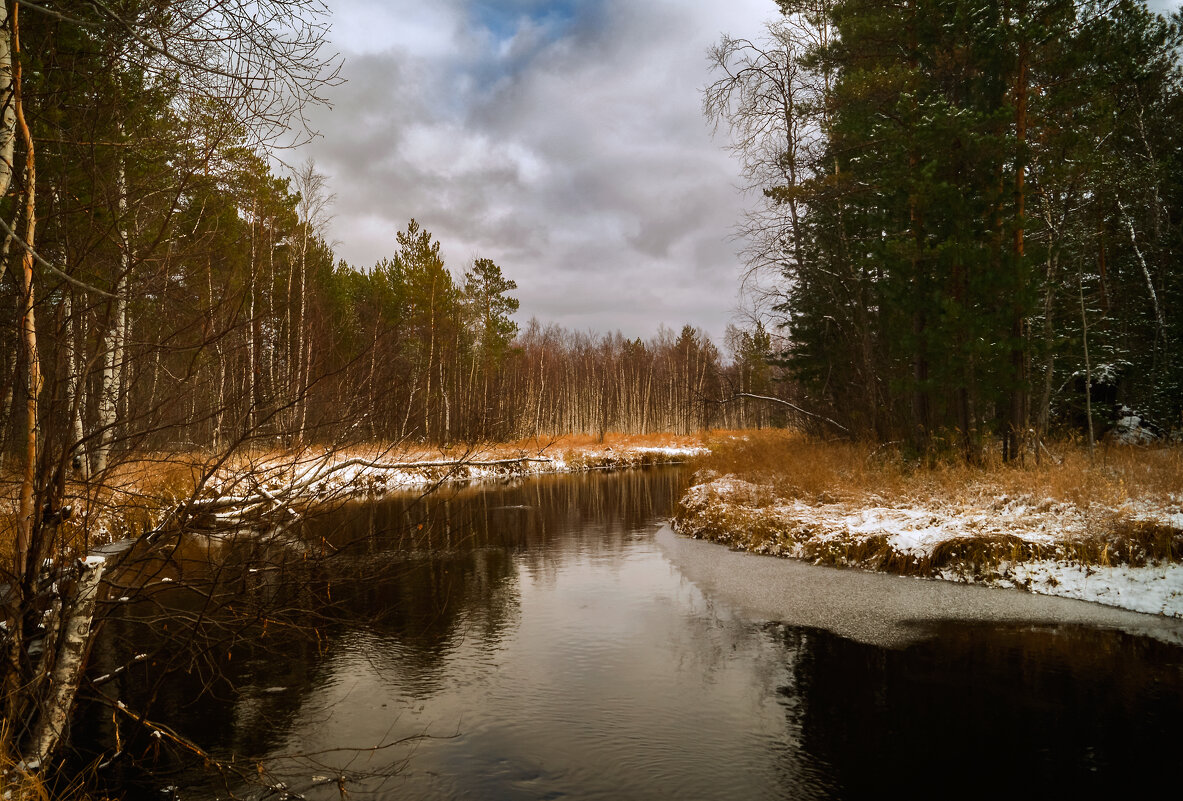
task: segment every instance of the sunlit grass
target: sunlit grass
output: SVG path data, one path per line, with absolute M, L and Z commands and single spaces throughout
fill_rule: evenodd
M 948 571 L 988 576 L 1002 564 L 1052 559 L 1094 567 L 1183 561 L 1183 530 L 1162 520 L 1146 519 L 1146 511 L 1178 509 L 1183 500 L 1183 447 L 1100 446 L 1092 457 L 1080 444 L 1060 443 L 1049 447 L 1038 462 L 1030 455 L 1023 463 L 1004 463 L 997 457 L 975 466 L 954 458 L 922 463 L 907 458 L 896 448 L 859 443 L 818 441 L 787 431 L 727 432 L 709 439 L 711 453 L 697 460 L 699 484 L 724 476 L 734 477 L 717 491 L 687 495 L 677 516 L 680 527 L 694 535 L 761 552 L 795 556 L 825 565 L 851 565 L 913 575 L 933 575 Z M 897 550 L 888 529 L 843 530 L 841 521 L 865 509 L 932 509 L 935 524 L 962 516 L 987 518 L 1010 504 L 1031 512 L 1011 517 L 1019 525 L 1034 519 L 1037 531 L 957 531 L 927 550 Z M 839 510 L 834 516 L 812 511 L 826 507 Z M 1073 524 L 1056 531 L 1054 525 L 1068 521 Z
M 64 505 L 70 506 L 74 514 L 58 526 L 58 550 L 63 553 L 82 554 L 94 545 L 138 534 L 156 527 L 181 502 L 202 490 L 202 483 L 215 469 L 223 476 L 237 477 L 221 488 L 232 493 L 250 492 L 252 481 L 268 475 L 281 481 L 325 460 L 341 461 L 355 456 L 383 463 L 455 460 L 463 462 L 534 457 L 561 459 L 568 469 L 642 466 L 686 458 L 678 453 L 661 453 L 657 449 L 681 449 L 702 447 L 702 437 L 665 434 L 636 435 L 611 432 L 602 437 L 594 435 L 568 435 L 557 437 L 535 437 L 504 443 L 478 443 L 460 442 L 445 446 L 415 443 L 381 442 L 335 447 L 318 444 L 292 450 L 263 443 L 240 448 L 229 458 L 221 460 L 217 454 L 198 451 L 171 453 L 145 453 L 122 459 L 90 483 L 75 475 L 66 480 Z M 11 559 L 14 541 L 19 477 L 8 470 L 0 480 L 0 558 Z
M 898 448 L 860 443 L 818 441 L 787 430 L 728 432 L 707 439 L 712 453 L 696 463 L 722 474 L 735 474 L 775 490 L 778 496 L 816 502 L 857 501 L 875 497 L 884 499 L 929 498 L 962 500 L 979 496 L 1023 496 L 1086 505 L 1091 503 L 1111 506 L 1138 499 L 1156 500 L 1183 491 L 1183 447 L 1162 445 L 1157 447 L 1099 446 L 1093 458 L 1081 444 L 1061 443 L 1051 445 L 1039 461 L 1031 454 L 1022 462 L 1003 463 L 997 454 L 987 456 L 981 465 L 970 465 L 955 456 L 926 465 L 902 456 Z

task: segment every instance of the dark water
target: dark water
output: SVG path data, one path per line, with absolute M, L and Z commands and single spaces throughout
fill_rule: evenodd
M 398 799 L 731 799 L 911 796 L 946 797 L 1103 795 L 1177 780 L 1183 716 L 1183 649 L 1147 638 L 1078 625 L 927 623 L 921 639 L 896 649 L 866 645 L 819 629 L 757 620 L 707 595 L 685 578 L 653 536 L 673 507 L 686 477 L 676 469 L 560 477 L 347 507 L 306 527 L 294 541 L 208 546 L 203 568 L 192 554 L 137 581 L 204 575 L 226 595 L 186 592 L 169 587 L 113 617 L 95 662 L 115 666 L 137 651 L 149 656 L 100 690 L 189 737 L 227 767 L 213 771 L 99 703 L 87 707 L 78 726 L 92 753 L 126 752 L 100 771 L 112 793 L 158 798 L 259 797 L 258 773 L 311 799 L 372 797 Z M 217 622 L 200 629 L 218 648 L 191 648 L 191 632 L 209 619 Z M 165 665 L 183 670 L 157 681 Z

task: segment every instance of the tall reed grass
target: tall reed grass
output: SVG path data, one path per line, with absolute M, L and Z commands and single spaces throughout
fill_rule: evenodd
M 1131 500 L 1183 500 L 1183 447 L 1174 444 L 1156 447 L 1100 446 L 1093 457 L 1077 442 L 1052 443 L 1038 461 L 1032 453 L 1021 462 L 1004 463 L 996 453 L 975 466 L 953 457 L 925 463 L 906 458 L 897 447 L 838 441 L 819 441 L 784 429 L 750 432 L 723 432 L 707 439 L 711 452 L 696 463 L 722 474 L 734 473 L 750 481 L 773 488 L 778 496 L 813 502 L 863 501 L 869 498 L 900 499 L 915 498 L 965 500 L 999 496 L 1025 496 L 1048 501 L 1117 506 Z
M 1049 559 L 1094 566 L 1125 565 L 1183 561 L 1183 528 L 1144 516 L 1148 510 L 1183 512 L 1183 447 L 1100 447 L 1092 458 L 1080 444 L 1059 443 L 1049 447 L 1038 462 L 1031 456 L 1021 463 L 1003 463 L 998 457 L 974 466 L 953 458 L 923 463 L 905 458 L 897 448 L 860 443 L 818 441 L 790 431 L 720 432 L 707 441 L 712 452 L 696 460 L 699 483 L 727 474 L 742 481 L 721 497 L 688 492 L 675 520 L 684 532 L 764 553 L 791 555 L 821 564 L 851 565 L 912 575 L 935 575 L 945 570 L 987 576 L 1004 564 Z M 951 512 L 1001 510 L 1014 503 L 1035 513 L 1070 510 L 1088 519 L 1090 525 L 1080 530 L 1053 532 L 1051 540 L 995 531 L 957 533 L 924 553 L 896 550 L 887 533 L 836 531 L 792 502 L 812 506 L 838 504 L 852 511 L 874 507 L 911 507 Z

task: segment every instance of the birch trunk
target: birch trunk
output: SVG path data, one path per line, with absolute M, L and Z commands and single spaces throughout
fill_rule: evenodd
M 257 400 L 257 364 L 256 341 L 257 324 L 256 315 L 256 260 L 257 256 L 256 223 L 258 201 L 257 197 L 251 201 L 250 255 L 248 285 L 248 347 L 247 384 L 248 406 L 245 417 L 246 431 L 254 429 L 255 412 Z
M 429 312 L 429 348 L 425 371 L 426 377 L 424 396 L 424 431 L 423 436 L 425 440 L 430 438 L 431 388 L 432 377 L 431 368 L 434 357 L 435 331 L 435 309 L 434 304 L 436 284 L 433 278 Z
M 276 280 L 273 237 L 274 219 L 268 226 L 265 219 L 266 243 L 268 258 L 267 320 L 272 321 L 271 325 L 275 326 L 277 319 L 275 312 L 275 292 Z M 269 401 L 270 407 L 273 411 L 281 400 L 276 389 L 276 364 L 279 348 L 273 333 L 270 346 L 266 349 L 267 377 L 265 390 Z
M 439 363 L 440 367 L 440 388 L 443 398 L 444 408 L 443 427 L 441 444 L 447 445 L 450 438 L 450 393 L 445 381 L 444 360 L 442 356 Z
M 7 2 L 0 5 L 0 197 L 7 195 L 15 171 L 14 162 L 17 127 L 15 104 L 15 93 L 16 89 L 13 70 L 13 46 Z
M 1093 423 L 1091 389 L 1091 363 L 1088 342 L 1088 326 L 1082 272 L 1078 269 L 1078 284 L 1082 329 L 1083 354 L 1085 365 L 1085 382 L 1086 411 L 1088 427 L 1088 442 L 1090 461 L 1092 461 L 1094 453 L 1095 433 Z
M 1132 220 L 1124 204 L 1119 200 L 1117 204 L 1129 232 L 1130 241 L 1142 271 L 1154 312 L 1158 335 L 1161 341 L 1166 342 L 1166 326 L 1165 317 L 1160 305 L 1159 299 L 1149 267 L 1138 242 L 1135 228 Z
M 1043 318 L 1043 332 L 1044 348 L 1047 354 L 1047 361 L 1045 365 L 1041 393 L 1038 420 L 1038 436 L 1041 441 L 1047 437 L 1050 417 L 1050 404 L 1055 370 L 1054 331 L 1052 316 L 1054 309 L 1054 283 L 1058 262 L 1058 254 L 1054 252 L 1048 257 L 1045 287 Z M 1037 458 L 1040 452 L 1037 446 L 1036 451 Z
M 78 322 L 74 319 L 73 302 L 73 293 L 68 290 L 63 293 L 64 324 L 68 328 L 64 338 L 65 357 L 67 373 L 65 384 L 67 404 L 71 422 L 71 444 L 75 466 L 86 478 L 86 455 L 83 442 L 84 438 L 81 411 L 83 403 L 83 393 L 77 336 Z
M 58 650 L 50 684 L 50 694 L 43 712 L 39 717 L 25 762 L 30 768 L 41 768 L 49 761 L 61 740 L 67 727 L 92 640 L 91 634 L 99 585 L 104 571 L 104 561 L 98 557 L 91 557 L 78 581 L 73 611 L 67 618 L 63 642 Z
M 298 275 L 298 288 L 299 312 L 295 327 L 297 363 L 295 367 L 296 371 L 296 381 L 295 396 L 298 400 L 300 408 L 296 435 L 298 443 L 303 444 L 306 423 L 307 405 L 307 386 L 308 382 L 307 361 L 303 356 L 305 347 L 306 289 L 306 259 L 309 242 L 311 220 L 306 212 L 303 226 Z
M 288 253 L 288 272 L 286 286 L 284 356 L 285 383 L 287 388 L 288 411 L 285 415 L 288 437 L 292 436 L 298 418 L 296 406 L 298 394 L 297 389 L 298 384 L 297 367 L 299 350 L 294 327 L 292 294 L 296 263 Z
M 126 328 L 126 300 L 131 261 L 130 246 L 126 223 L 127 201 L 126 173 L 124 162 L 120 159 L 117 175 L 120 251 L 120 267 L 115 289 L 110 325 L 104 339 L 104 365 L 100 385 L 98 422 L 99 434 L 93 456 L 91 474 L 98 474 L 106 469 L 117 422 L 119 383 L 123 359 L 123 351 Z
M 307 428 L 307 421 L 309 386 L 309 381 L 312 353 L 311 337 L 304 337 L 304 351 L 302 363 L 302 373 L 304 377 L 300 389 L 302 400 L 300 406 L 300 417 L 298 434 L 299 440 L 303 444 Z

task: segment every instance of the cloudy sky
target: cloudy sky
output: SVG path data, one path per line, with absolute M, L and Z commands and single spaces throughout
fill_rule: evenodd
M 332 11 L 332 40 L 344 57 L 345 84 L 331 91 L 332 110 L 316 110 L 312 122 L 323 137 L 306 148 L 338 194 L 331 231 L 339 256 L 364 268 L 395 252 L 395 234 L 413 216 L 436 236 L 455 275 L 477 256 L 492 258 L 519 285 L 520 323 L 533 316 L 577 329 L 613 330 L 648 338 L 661 323 L 675 328 L 688 321 L 720 337 L 736 306 L 739 264 L 731 234 L 744 204 L 735 163 L 701 117 L 701 88 L 708 80 L 706 49 L 724 33 L 755 38 L 777 9 L 773 0 L 326 0 Z M 1178 0 L 1158 0 L 1151 5 L 1177 8 Z

